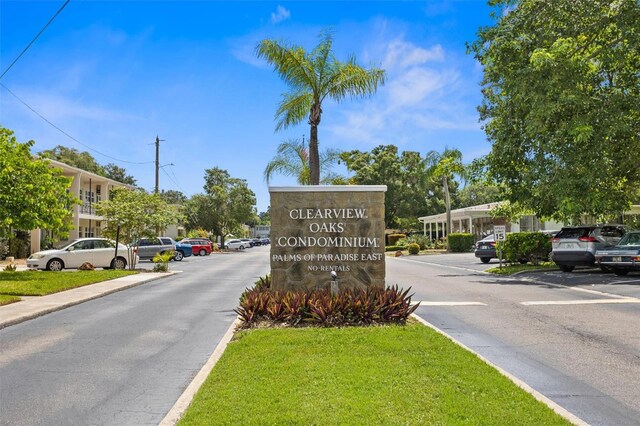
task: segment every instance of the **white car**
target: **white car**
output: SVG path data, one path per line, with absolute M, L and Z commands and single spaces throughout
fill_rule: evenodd
M 106 268 L 125 269 L 129 256 L 128 252 L 129 248 L 122 244 L 118 244 L 118 249 L 117 258 L 115 258 L 115 251 L 116 243 L 111 240 L 103 238 L 82 238 L 66 242 L 58 249 L 47 250 L 34 253 L 27 259 L 27 267 L 31 270 L 39 270 L 60 271 L 64 269 L 76 269 L 86 262 L 91 263 L 94 267 Z
M 243 250 L 250 247 L 249 243 L 247 243 L 239 239 L 231 239 L 233 240 L 225 241 L 225 247 L 231 249 L 239 250 Z

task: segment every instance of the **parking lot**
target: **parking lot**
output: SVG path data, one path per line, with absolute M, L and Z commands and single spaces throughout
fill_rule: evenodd
M 606 273 L 597 268 L 577 268 L 572 272 L 568 273 L 554 270 L 521 273 L 510 277 L 510 279 L 516 278 L 532 282 L 571 287 L 578 287 L 624 297 L 635 297 L 640 298 L 640 272 L 632 272 L 625 276 L 617 276 L 612 273 Z M 492 259 L 490 263 L 484 264 L 471 253 L 453 253 L 447 254 L 416 256 L 408 256 L 404 259 L 431 264 L 446 266 L 452 268 L 458 268 L 469 271 L 483 272 L 499 265 L 498 259 Z M 501 278 L 497 275 L 496 280 Z

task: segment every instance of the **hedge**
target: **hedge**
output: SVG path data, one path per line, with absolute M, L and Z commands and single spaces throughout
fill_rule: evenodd
M 451 252 L 468 252 L 473 250 L 473 246 L 475 242 L 475 238 L 473 234 L 467 233 L 453 233 L 448 235 L 449 243 L 449 248 Z
M 387 237 L 387 243 L 389 246 L 393 246 L 397 244 L 397 242 L 401 239 L 406 238 L 406 235 L 404 234 L 388 234 Z
M 502 244 L 502 253 L 505 260 L 512 263 L 519 262 L 524 263 L 529 262 L 537 264 L 548 259 L 551 248 L 551 243 L 549 235 L 539 232 L 521 232 L 507 234 L 507 239 Z

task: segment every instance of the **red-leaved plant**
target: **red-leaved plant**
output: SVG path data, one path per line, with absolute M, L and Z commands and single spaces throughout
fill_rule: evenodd
M 241 319 L 245 328 L 249 328 L 262 321 L 298 326 L 303 324 L 325 326 L 348 326 L 392 323 L 397 324 L 404 324 L 409 316 L 416 310 L 419 305 L 411 303 L 410 289 L 405 290 L 399 289 L 397 285 L 386 288 L 373 287 L 365 289 L 346 290 L 332 296 L 329 290 L 291 291 L 285 292 L 271 291 L 269 287 L 259 285 L 245 291 L 241 297 L 239 306 L 235 311 Z

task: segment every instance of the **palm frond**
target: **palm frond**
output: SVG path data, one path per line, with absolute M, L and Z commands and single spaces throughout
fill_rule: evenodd
M 357 97 L 362 97 L 371 95 L 375 93 L 379 85 L 383 85 L 386 79 L 385 70 L 374 68 L 367 70 L 357 65 L 354 58 L 346 62 L 334 64 L 334 74 L 326 89 L 326 95 L 337 101 L 343 100 L 346 96 Z
M 283 43 L 270 39 L 264 39 L 256 47 L 255 51 L 257 56 L 264 59 L 273 66 L 283 80 L 292 87 L 297 89 L 302 88 L 313 87 L 316 81 L 314 69 L 305 51 L 302 47 L 290 44 Z
M 313 95 L 308 92 L 299 91 L 294 93 L 284 93 L 282 96 L 282 100 L 279 105 L 275 116 L 277 120 L 276 131 L 279 131 L 290 126 L 298 124 L 308 117 L 313 100 Z

